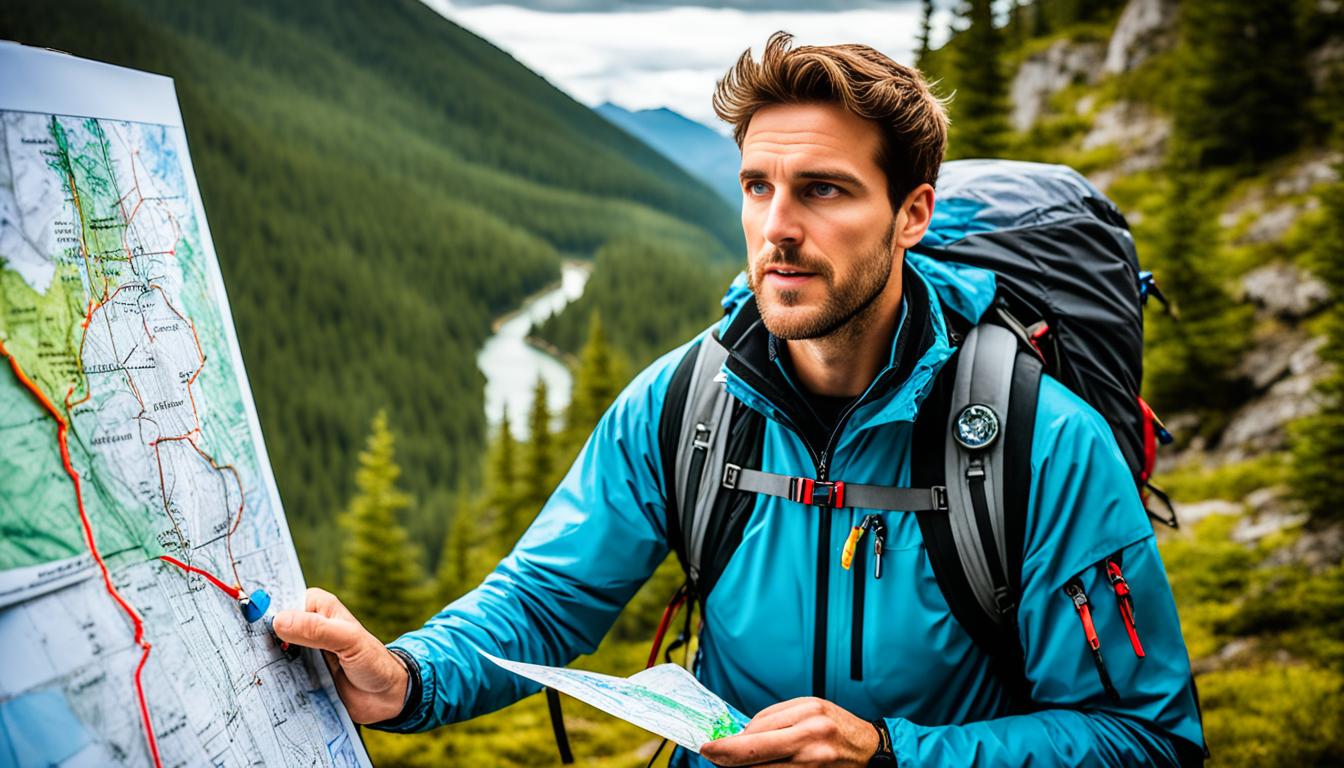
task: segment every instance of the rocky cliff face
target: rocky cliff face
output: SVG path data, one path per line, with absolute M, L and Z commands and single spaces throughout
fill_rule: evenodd
M 1308 333 L 1309 321 L 1325 309 L 1331 298 L 1327 285 L 1297 265 L 1276 257 L 1240 277 L 1236 298 L 1255 307 L 1253 341 L 1243 356 L 1237 372 L 1247 386 L 1247 399 L 1231 414 L 1217 436 L 1193 438 L 1181 452 L 1170 452 L 1161 459 L 1163 469 L 1196 463 L 1209 467 L 1228 465 L 1287 448 L 1287 424 L 1318 412 L 1320 404 L 1313 388 L 1326 372 L 1318 353 L 1324 338 Z M 1218 219 L 1230 236 L 1230 244 L 1257 248 L 1269 253 L 1300 217 L 1320 207 L 1313 191 L 1335 181 L 1339 156 L 1322 151 L 1302 158 L 1229 202 Z M 1186 423 L 1190 432 L 1200 431 L 1191 416 L 1173 415 L 1175 423 Z
M 1044 112 L 1051 96 L 1069 85 L 1081 82 L 1092 84 L 1100 78 L 1103 49 L 1099 43 L 1076 43 L 1066 40 L 1058 40 L 1043 52 L 1028 57 L 1020 66 L 1010 86 L 1010 99 L 1013 106 L 1012 125 L 1018 131 L 1028 130 Z
M 1264 172 L 1224 204 L 1218 219 L 1227 246 L 1242 253 L 1264 252 L 1265 261 L 1239 278 L 1235 298 L 1254 306 L 1254 333 L 1238 369 L 1247 397 L 1232 413 L 1217 415 L 1219 426 L 1201 425 L 1194 414 L 1166 414 L 1170 426 L 1186 436 L 1178 451 L 1164 451 L 1157 472 L 1214 471 L 1287 454 L 1290 423 L 1320 410 L 1314 386 L 1327 373 L 1318 353 L 1324 339 L 1313 334 L 1313 321 L 1331 300 L 1326 286 L 1293 261 L 1284 244 L 1297 222 L 1319 210 L 1318 192 L 1336 180 L 1341 157 L 1331 152 L 1305 150 Z M 1171 133 L 1171 117 L 1151 105 L 1115 97 L 1132 89 L 1105 87 L 1161 55 L 1170 53 L 1175 43 L 1178 0 L 1129 0 L 1106 43 L 1058 39 L 1022 60 L 1011 83 L 1014 128 L 1021 132 L 1044 128 L 1042 135 L 1051 135 L 1050 126 L 1061 122 L 1081 126 L 1068 132 L 1066 155 L 1092 159 L 1088 177 L 1104 191 L 1119 180 L 1163 167 Z M 1238 498 L 1186 499 L 1181 514 L 1184 524 L 1209 514 L 1240 515 L 1233 538 L 1248 545 L 1276 531 L 1301 526 L 1305 520 L 1286 488 L 1271 484 Z M 1318 88 L 1344 65 L 1344 40 L 1332 39 L 1307 52 L 1307 72 Z M 1309 532 L 1301 541 L 1302 552 L 1283 554 L 1299 560 L 1344 552 L 1344 528 Z M 1055 98 L 1066 87 L 1091 84 L 1072 105 Z M 1141 221 L 1137 211 L 1125 211 L 1133 224 Z
M 1105 74 L 1119 74 L 1132 70 L 1157 51 L 1169 49 L 1174 42 L 1174 25 L 1176 14 L 1176 3 L 1172 0 L 1131 0 L 1120 16 L 1106 50 L 1104 68 Z

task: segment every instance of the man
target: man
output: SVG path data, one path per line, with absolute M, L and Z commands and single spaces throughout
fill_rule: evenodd
M 703 336 L 659 359 L 636 377 L 602 418 L 574 465 L 515 549 L 480 586 L 421 627 L 384 648 L 332 595 L 311 590 L 306 612 L 284 612 L 274 622 L 282 639 L 327 650 L 339 692 L 356 721 L 395 731 L 421 730 L 492 711 L 536 690 L 534 686 L 492 665 L 477 652 L 559 666 L 595 649 L 623 607 L 668 552 L 667 455 L 657 432 L 673 373 L 695 343 L 722 343 L 731 352 L 723 376 L 754 426 L 752 464 L 772 473 L 885 485 L 909 484 L 913 422 L 935 376 L 954 351 L 942 306 L 987 308 L 993 283 L 971 275 L 955 280 L 905 250 L 919 243 L 930 223 L 948 123 L 942 106 L 915 72 L 864 46 L 790 47 L 789 35 L 771 37 L 760 63 L 746 53 L 716 88 L 715 107 L 739 140 L 749 288 L 730 291 L 716 340 Z M 1177 764 L 1203 746 L 1188 659 L 1152 532 L 1109 427 L 1092 408 L 1048 376 L 1039 387 L 1018 623 L 1032 702 L 1021 715 L 988 660 L 952 616 L 937 584 L 913 514 L 886 512 L 882 578 L 841 568 L 840 550 L 864 510 L 815 508 L 772 496 L 753 497 L 740 543 L 707 595 L 696 673 L 706 685 L 753 719 L 743 733 L 703 745 L 701 757 L 723 765 L 986 765 Z M 1123 561 L 1147 651 L 1143 659 L 1130 650 L 1118 611 L 1097 608 L 1092 615 L 1118 696 L 1105 691 L 1065 584 L 1077 577 L 1101 605 L 1109 588 L 1098 566 L 1112 554 Z M 701 760 L 679 749 L 672 764 Z

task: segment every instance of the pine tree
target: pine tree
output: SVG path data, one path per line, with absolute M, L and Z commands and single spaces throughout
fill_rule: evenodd
M 502 417 L 498 433 L 490 448 L 486 477 L 487 499 L 492 506 L 501 509 L 517 505 L 517 471 L 518 455 L 517 442 L 512 433 L 507 408 Z
M 1323 217 L 1310 256 L 1312 270 L 1328 285 L 1332 300 L 1324 320 L 1325 343 L 1319 353 L 1328 370 L 1324 378 L 1316 384 L 1316 394 L 1320 399 L 1321 411 L 1294 428 L 1293 441 L 1295 491 L 1316 518 L 1344 518 L 1344 484 L 1341 480 L 1341 469 L 1344 465 L 1344 162 L 1340 162 L 1341 179 L 1333 183 L 1322 196 Z
M 523 460 L 523 472 L 520 480 L 520 513 L 526 515 L 534 515 L 549 496 L 554 487 L 557 449 L 554 434 L 551 429 L 551 415 L 548 402 L 548 390 L 544 379 L 539 377 L 533 395 L 533 400 L 528 419 L 529 433 Z M 506 539 L 510 545 L 521 532 L 522 525 L 516 524 L 514 528 L 506 531 Z
M 1018 47 L 1028 39 L 1027 8 L 1020 0 L 1012 0 L 1009 6 L 1005 24 L 1002 29 L 1005 42 L 1011 47 Z
M 1006 82 L 1001 60 L 1003 31 L 995 27 L 991 0 L 969 0 L 963 4 L 960 14 L 969 24 L 958 37 L 956 64 L 958 87 L 951 114 L 955 140 L 951 148 L 956 157 L 991 157 L 1002 151 L 1008 129 L 1007 112 Z
M 591 315 L 587 339 L 580 353 L 571 399 L 566 415 L 566 441 L 571 448 L 580 446 L 619 392 L 622 380 L 615 354 L 604 333 L 599 313 L 595 310 Z
M 921 0 L 921 12 L 920 33 L 918 39 L 918 45 L 915 62 L 917 68 L 923 68 L 927 57 L 931 49 L 930 43 L 932 19 L 934 11 L 934 0 Z
M 346 535 L 342 555 L 343 580 L 342 599 L 368 630 L 385 642 L 414 627 L 423 619 L 428 601 L 425 576 L 419 552 L 412 544 L 398 517 L 411 503 L 411 497 L 396 487 L 401 470 L 394 458 L 394 437 L 387 425 L 386 413 L 380 411 L 374 419 L 365 450 L 359 454 L 355 482 L 357 491 L 339 521 Z
M 1042 0 L 1038 0 L 1030 5 L 1030 37 L 1037 38 L 1044 37 L 1050 34 L 1053 28 L 1051 24 L 1049 16 L 1043 4 Z
M 461 596 L 481 581 L 502 553 L 492 546 L 493 542 L 488 530 L 489 526 L 481 503 L 473 501 L 464 491 L 459 491 L 454 505 L 452 523 L 443 545 L 435 580 L 435 590 L 438 601 L 444 605 Z
M 1178 48 L 1182 81 L 1180 107 L 1174 114 L 1173 141 L 1197 168 L 1257 163 L 1297 147 L 1304 127 L 1303 106 L 1309 87 L 1296 13 L 1277 0 L 1189 0 L 1180 5 Z
M 1169 202 L 1153 254 L 1154 272 L 1167 296 L 1173 300 L 1178 318 L 1150 313 L 1144 389 L 1150 402 L 1160 411 L 1191 409 L 1211 413 L 1234 402 L 1240 393 L 1232 372 L 1249 338 L 1250 307 L 1235 302 L 1220 283 L 1217 231 L 1207 194 L 1200 190 L 1196 177 L 1187 170 L 1173 169 Z

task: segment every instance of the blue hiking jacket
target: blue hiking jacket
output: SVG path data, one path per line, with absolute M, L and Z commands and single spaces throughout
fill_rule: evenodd
M 736 550 L 705 602 L 704 624 L 695 672 L 705 685 L 748 716 L 777 702 L 818 693 L 863 719 L 885 718 L 900 766 L 1061 766 L 1177 763 L 1177 745 L 1203 746 L 1188 656 L 1154 535 L 1111 431 L 1096 411 L 1048 375 L 1041 381 L 1032 446 L 1030 495 L 1022 570 L 1019 631 L 1035 712 L 1010 716 L 1007 695 L 984 654 L 955 620 L 939 588 L 913 513 L 884 512 L 888 535 L 881 579 L 868 581 L 861 616 L 854 616 L 850 571 L 841 570 L 841 550 L 851 528 L 870 510 L 835 509 L 823 531 L 818 508 L 760 494 Z M 423 696 L 387 730 L 419 731 L 481 715 L 537 692 L 539 686 L 494 666 L 477 652 L 544 665 L 564 665 L 595 650 L 623 607 L 669 553 L 664 470 L 657 433 L 669 381 L 692 341 L 660 357 L 633 380 L 602 417 L 576 460 L 516 547 L 480 585 L 392 644 L 419 661 Z M 939 370 L 952 353 L 942 306 L 978 318 L 994 294 L 993 274 L 906 253 L 906 297 L 887 375 L 880 375 L 824 451 L 795 432 L 789 414 L 798 404 L 768 398 L 730 365 L 724 367 L 730 393 L 765 417 L 761 469 L 778 474 L 816 477 L 823 461 L 832 480 L 887 485 L 908 484 L 913 421 Z M 750 321 L 755 304 L 740 277 L 724 298 L 726 315 L 717 328 L 726 341 L 759 346 L 764 325 Z M 1102 652 L 1121 701 L 1105 694 L 1077 613 L 1062 587 L 1076 575 L 1090 597 Z M 1146 657 L 1136 657 L 1101 561 L 1120 552 Z M 862 680 L 850 678 L 855 627 L 861 627 Z M 673 765 L 709 765 L 697 755 L 678 749 Z M 768 375 L 789 378 L 781 367 Z

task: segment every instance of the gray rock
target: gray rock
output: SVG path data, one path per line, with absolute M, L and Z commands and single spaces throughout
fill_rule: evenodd
M 1255 514 L 1277 514 L 1289 511 L 1289 507 L 1295 504 L 1291 497 L 1291 489 L 1285 486 L 1270 486 L 1250 492 L 1243 500 L 1244 504 Z
M 1281 240 L 1290 227 L 1304 214 L 1319 208 L 1321 202 L 1313 197 L 1306 200 L 1284 204 L 1271 209 L 1257 217 L 1248 229 L 1236 239 L 1235 244 L 1241 245 L 1269 243 Z
M 1176 6 L 1175 0 L 1130 0 L 1118 20 L 1109 42 L 1103 67 L 1106 74 L 1116 74 L 1130 71 L 1154 53 L 1171 46 L 1174 41 Z
M 1323 307 L 1330 299 L 1330 291 L 1324 282 L 1291 264 L 1278 262 L 1267 264 L 1248 272 L 1241 280 L 1242 297 L 1259 309 L 1279 319 L 1296 320 L 1306 317 Z
M 1313 526 L 1308 528 L 1289 546 L 1275 551 L 1265 560 L 1265 565 L 1270 567 L 1293 564 L 1302 564 L 1313 572 L 1318 572 L 1339 564 L 1344 558 L 1344 525 L 1333 524 L 1317 528 Z
M 1314 340 L 1299 330 L 1280 328 L 1258 340 L 1243 356 L 1236 372 L 1239 377 L 1249 381 L 1256 393 L 1261 393 L 1288 374 L 1295 355 Z
M 1101 74 L 1100 66 L 1103 53 L 1100 43 L 1077 43 L 1067 40 L 1058 40 L 1044 51 L 1028 58 L 1021 64 L 1010 86 L 1010 99 L 1013 105 L 1012 123 L 1016 131 L 1028 130 L 1044 112 L 1051 96 L 1069 85 L 1080 82 L 1095 83 Z
M 1285 196 L 1305 194 L 1311 191 L 1316 185 L 1332 183 L 1339 178 L 1338 167 L 1342 157 L 1337 153 L 1323 153 L 1310 157 L 1292 168 L 1290 172 L 1275 181 L 1272 187 L 1272 193 L 1276 196 Z
M 1244 506 L 1240 503 L 1223 499 L 1212 499 L 1191 503 L 1174 503 L 1177 518 L 1182 526 L 1188 526 L 1212 515 L 1229 515 L 1238 516 L 1244 513 Z
M 1279 512 L 1281 513 L 1263 513 L 1242 518 L 1233 529 L 1230 536 L 1233 541 L 1244 544 L 1253 544 L 1270 535 L 1292 528 L 1299 527 L 1307 522 L 1309 515 L 1300 512 L 1296 513 Z
M 1285 425 L 1293 420 L 1314 414 L 1320 410 L 1320 398 L 1315 389 L 1315 384 L 1323 374 L 1324 367 L 1317 353 L 1324 339 L 1318 337 L 1294 353 L 1289 360 L 1289 375 L 1276 383 L 1263 395 L 1244 404 L 1235 412 L 1221 435 L 1216 456 L 1218 463 L 1240 461 L 1286 446 Z
M 1253 658 L 1259 644 L 1258 638 L 1252 637 L 1244 637 L 1231 640 L 1214 653 L 1205 657 L 1192 660 L 1192 672 L 1198 676 L 1228 668 L 1234 668 L 1242 665 L 1249 659 Z
M 1337 152 L 1318 152 L 1287 168 L 1277 175 L 1266 185 L 1253 186 L 1244 194 L 1229 204 L 1219 216 L 1219 225 L 1226 228 L 1235 227 L 1245 216 L 1261 216 L 1274 199 L 1309 194 L 1317 185 L 1330 183 L 1338 179 L 1338 166 L 1343 158 Z M 1272 218 L 1265 226 L 1272 228 L 1277 224 Z
M 1166 145 L 1171 129 L 1170 119 L 1160 115 L 1143 105 L 1127 102 L 1120 102 L 1101 109 L 1094 117 L 1092 127 L 1082 140 L 1080 147 L 1085 151 L 1109 145 L 1118 146 L 1122 151 L 1123 159 L 1116 165 L 1090 175 L 1089 179 L 1103 191 L 1117 177 L 1157 168 L 1163 164 Z M 1138 222 L 1125 212 L 1132 225 Z
M 1156 145 L 1164 145 L 1170 130 L 1170 122 L 1144 105 L 1131 102 L 1117 102 L 1099 111 L 1094 118 L 1092 127 L 1082 140 L 1081 149 L 1088 150 L 1107 145 L 1116 145 L 1127 148 L 1146 149 Z
M 1327 78 L 1337 75 L 1344 66 L 1344 38 L 1337 37 L 1328 40 L 1309 54 L 1307 58 L 1306 65 L 1309 76 L 1313 82 L 1314 88 L 1318 93 L 1327 82 Z

